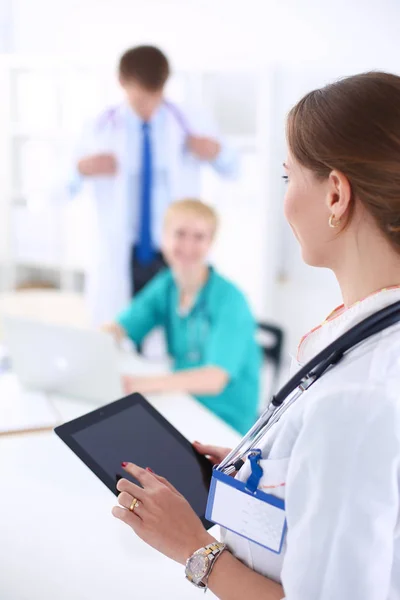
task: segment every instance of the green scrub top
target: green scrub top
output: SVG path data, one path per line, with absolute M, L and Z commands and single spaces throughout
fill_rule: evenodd
M 138 293 L 127 308 L 118 315 L 117 322 L 135 344 L 140 344 L 147 334 L 156 327 L 163 327 L 165 331 L 168 351 L 174 362 L 174 370 L 192 369 L 197 367 L 218 366 L 228 374 L 229 380 L 222 392 L 217 395 L 194 395 L 198 400 L 243 435 L 252 426 L 257 417 L 261 364 L 261 352 L 255 338 L 255 322 L 245 297 L 235 285 L 221 276 L 210 267 L 208 280 L 200 291 L 192 308 L 187 314 L 179 314 L 179 292 L 170 269 L 161 272 Z

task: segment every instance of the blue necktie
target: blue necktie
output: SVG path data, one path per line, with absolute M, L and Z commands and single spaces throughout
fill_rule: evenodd
M 140 185 L 140 192 L 139 233 L 136 252 L 138 261 L 142 264 L 147 264 L 153 261 L 154 255 L 154 249 L 152 244 L 151 227 L 151 201 L 152 179 L 152 157 L 150 133 L 150 125 L 146 122 L 142 122 L 142 159 Z

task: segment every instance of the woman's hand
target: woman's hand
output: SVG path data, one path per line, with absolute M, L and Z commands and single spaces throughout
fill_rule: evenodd
M 144 486 L 142 488 L 125 479 L 118 480 L 117 489 L 121 492 L 118 497 L 119 506 L 113 508 L 112 512 L 114 516 L 129 525 L 143 541 L 170 558 L 182 564 L 198 549 L 216 540 L 205 529 L 200 520 L 184 497 L 166 480 L 147 469 L 143 469 L 131 463 L 122 463 L 123 468 Z M 139 506 L 132 511 L 128 509 L 135 497 L 139 502 Z
M 110 322 L 112 323 L 108 323 L 101 326 L 101 330 L 106 333 L 110 334 L 118 345 L 122 342 L 125 337 L 125 332 L 121 326 L 114 322 Z
M 194 449 L 209 459 L 213 465 L 218 464 L 228 455 L 231 450 L 232 449 L 215 446 L 208 445 L 204 445 L 199 442 L 195 441 L 193 444 Z
M 136 383 L 136 379 L 132 376 L 128 375 L 123 375 L 122 378 L 122 382 L 123 392 L 128 395 L 135 392 L 139 392 L 138 387 Z
M 122 384 L 124 393 L 128 395 L 132 393 L 139 393 L 143 394 L 150 393 L 155 393 L 154 389 L 153 378 L 149 377 L 139 377 L 127 375 L 122 375 Z

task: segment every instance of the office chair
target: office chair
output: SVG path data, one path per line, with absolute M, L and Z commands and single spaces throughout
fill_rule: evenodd
M 263 397 L 261 403 L 261 409 L 262 409 L 271 396 L 276 390 L 278 383 L 282 361 L 282 355 L 284 339 L 284 333 L 282 328 L 274 325 L 261 322 L 257 323 L 256 339 L 262 350 L 265 366 L 272 366 L 273 370 L 272 379 L 268 386 L 269 389 L 264 389 Z M 266 393 L 268 397 L 264 397 Z

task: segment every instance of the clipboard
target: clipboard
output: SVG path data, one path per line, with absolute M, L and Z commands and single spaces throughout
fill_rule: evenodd
M 260 474 L 252 473 L 247 482 L 238 480 L 214 467 L 206 511 L 206 519 L 276 554 L 281 554 L 287 530 L 287 526 L 284 500 L 258 489 Z M 257 451 L 261 456 L 261 451 Z

